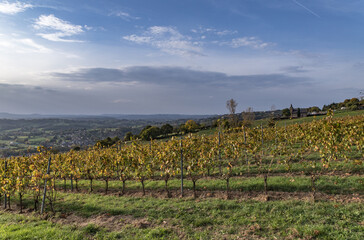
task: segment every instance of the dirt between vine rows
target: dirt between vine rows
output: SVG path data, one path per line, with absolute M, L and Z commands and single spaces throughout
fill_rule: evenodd
M 154 223 L 150 221 L 145 218 L 135 218 L 129 215 L 118 215 L 102 214 L 86 218 L 72 214 L 68 214 L 70 215 L 65 215 L 58 218 L 52 218 L 48 219 L 54 223 L 65 225 L 71 225 L 79 227 L 86 227 L 91 224 L 100 227 L 104 228 L 111 231 L 119 231 L 123 228 L 128 227 L 143 229 L 159 227 L 167 228 L 171 230 L 176 233 L 179 239 L 184 239 L 188 237 L 179 227 L 172 224 L 170 219 L 166 219 L 159 223 Z M 246 226 L 241 226 L 241 230 L 239 234 L 240 238 L 236 239 L 266 239 L 255 234 L 255 232 L 261 230 L 260 225 L 256 223 Z M 227 235 L 216 236 L 216 239 L 232 239 Z
M 130 215 L 113 215 L 106 213 L 96 215 L 87 217 L 80 216 L 72 213 L 56 215 L 51 213 L 47 213 L 40 216 L 43 219 L 57 224 L 81 227 L 86 227 L 90 225 L 103 228 L 110 231 L 119 231 L 126 227 L 143 229 L 161 227 L 169 229 L 176 233 L 179 239 L 185 239 L 189 237 L 183 232 L 181 228 L 172 223 L 172 219 L 165 219 L 161 222 L 150 222 L 146 217 L 137 218 Z M 240 237 L 235 239 L 266 239 L 255 234 L 256 231 L 260 231 L 261 227 L 256 223 L 245 226 L 242 226 L 238 235 Z M 231 236 L 225 234 L 215 233 L 218 234 L 215 239 L 232 239 Z M 30 217 L 36 214 L 30 209 L 25 209 L 23 214 Z M 16 206 L 15 208 L 4 210 L 0 210 L 0 213 L 4 212 L 15 213 L 19 210 Z M 87 239 L 94 239 L 91 235 Z M 202 227 L 197 227 L 196 230 L 200 229 Z M 211 228 L 208 225 L 207 228 Z
M 114 231 L 119 230 L 127 225 L 131 225 L 132 227 L 144 229 L 147 228 L 152 228 L 156 226 L 145 218 L 134 218 L 133 216 L 125 215 L 118 215 L 102 214 L 94 216 L 86 217 L 79 216 L 74 214 L 64 214 L 57 218 L 50 218 L 49 220 L 55 223 L 70 225 L 75 225 L 79 227 L 85 227 L 91 224 L 97 226 L 103 227 L 110 230 Z M 162 226 L 167 225 L 167 221 L 163 221 Z
M 178 235 L 179 239 L 184 239 L 188 236 L 177 226 L 172 225 L 170 219 L 166 219 L 160 223 L 157 224 L 147 220 L 146 218 L 135 218 L 129 215 L 117 215 L 113 216 L 109 214 L 102 214 L 86 218 L 72 214 L 65 215 L 58 218 L 50 218 L 49 220 L 55 223 L 65 225 L 72 225 L 80 227 L 85 227 L 91 224 L 97 226 L 102 227 L 111 231 L 118 231 L 128 225 L 133 228 L 145 229 L 148 228 L 162 227 L 170 229 Z M 239 235 L 241 237 L 249 237 L 247 238 L 237 238 L 240 239 L 266 239 L 254 234 L 255 231 L 259 231 L 261 228 L 257 223 L 246 226 L 242 226 Z M 215 239 L 230 239 L 229 236 L 221 236 Z

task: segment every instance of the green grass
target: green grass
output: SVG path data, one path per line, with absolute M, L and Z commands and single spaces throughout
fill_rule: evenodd
M 320 165 L 316 167 L 316 170 L 323 170 L 323 172 L 330 172 L 334 170 L 337 172 L 341 172 L 353 174 L 358 173 L 364 173 L 364 164 L 354 164 L 353 160 L 347 162 L 343 161 L 338 161 L 330 163 L 330 169 L 323 169 Z M 275 173 L 289 173 L 296 174 L 304 172 L 309 174 L 310 170 L 308 167 L 309 165 L 306 166 L 301 163 L 296 161 L 296 162 L 291 163 L 289 167 L 291 168 L 287 171 L 288 165 L 284 164 L 272 164 L 270 172 L 274 174 Z M 236 175 L 243 175 L 247 173 L 254 174 L 259 174 L 259 167 L 256 165 L 249 165 L 244 162 L 238 166 L 234 167 L 233 172 Z M 316 155 L 312 155 L 306 158 L 306 160 L 319 160 Z M 358 155 L 354 155 L 353 159 L 360 159 Z M 218 172 L 216 170 L 211 174 L 217 174 Z
M 278 126 L 283 126 L 287 124 L 287 125 L 294 124 L 298 123 L 297 124 L 301 123 L 310 122 L 314 120 L 318 120 L 322 119 L 326 117 L 326 115 L 322 115 L 320 116 L 316 116 L 300 118 L 295 119 L 285 120 L 278 121 Z M 364 110 L 360 110 L 356 111 L 338 111 L 334 113 L 334 118 L 337 118 L 349 116 L 355 116 L 362 115 L 364 114 Z
M 34 138 L 31 138 L 28 140 L 30 144 L 32 144 L 41 143 L 46 141 L 49 140 L 48 138 L 44 137 L 38 137 Z
M 326 115 L 322 115 L 318 116 L 314 116 L 291 119 L 281 120 L 277 121 L 277 126 L 281 127 L 286 125 L 297 124 L 308 122 L 312 122 L 313 120 L 317 120 L 322 119 L 326 117 Z M 349 116 L 355 116 L 362 115 L 364 114 L 364 110 L 351 111 L 345 110 L 347 111 L 339 111 L 339 110 L 334 113 L 334 118 L 337 118 Z M 256 127 L 261 125 L 265 126 L 269 124 L 268 123 L 269 119 L 260 119 L 255 121 L 254 120 L 253 126 Z
M 216 134 L 218 133 L 218 128 L 209 128 L 211 129 L 202 130 L 196 133 L 198 135 L 208 135 L 206 136 Z
M 81 229 L 77 229 L 71 226 L 62 226 L 54 224 L 48 221 L 42 220 L 38 217 L 32 216 L 27 216 L 15 214 L 0 212 L 0 239 L 78 239 L 82 240 L 86 235 Z
M 294 119 L 281 120 L 277 121 L 277 126 L 282 127 L 286 125 L 299 124 L 301 123 L 312 122 L 312 121 L 322 119 L 326 117 L 326 115 L 323 115 L 319 116 L 306 117 Z M 334 113 L 334 118 L 338 118 L 342 117 L 353 116 L 363 115 L 364 114 L 364 110 L 351 111 L 347 110 L 339 110 Z M 196 133 L 196 135 L 210 135 L 217 134 L 219 130 L 217 129 L 219 128 L 210 128 L 212 129 L 202 130 Z M 266 126 L 268 125 L 269 119 L 267 118 L 263 119 L 255 120 L 252 125 L 253 127 L 257 127 L 261 125 Z
M 275 239 L 364 239 L 364 205 L 359 203 L 344 204 L 333 202 L 318 202 L 314 203 L 302 201 L 279 201 L 265 202 L 215 199 L 202 200 L 182 199 L 133 198 L 129 197 L 107 196 L 96 194 L 79 194 L 61 193 L 56 206 L 56 211 L 77 216 L 85 222 L 98 216 L 108 216 L 119 219 L 118 227 L 110 230 L 105 225 L 89 224 L 85 227 L 55 224 L 38 218 L 6 213 L 0 213 L 0 239 L 81 239 L 85 238 L 98 239 L 233 239 L 241 238 L 252 239 L 256 238 Z M 140 221 L 148 223 L 144 225 L 134 223 Z

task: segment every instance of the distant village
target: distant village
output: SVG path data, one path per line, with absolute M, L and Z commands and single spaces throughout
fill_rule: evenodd
M 333 103 L 328 105 L 324 105 L 322 109 L 316 106 L 308 108 L 294 108 L 292 104 L 291 103 L 290 108 L 283 109 L 282 112 L 281 119 L 294 118 L 306 117 L 311 116 L 325 115 L 327 114 L 327 110 L 331 109 L 335 111 L 339 110 L 343 110 L 343 111 L 347 110 L 352 111 L 359 110 L 363 110 L 364 108 L 364 98 L 359 99 L 357 98 L 350 98 L 352 99 L 347 99 L 342 102 L 338 103 Z

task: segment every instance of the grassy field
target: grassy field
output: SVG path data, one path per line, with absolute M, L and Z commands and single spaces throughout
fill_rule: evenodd
M 278 127 L 282 127 L 282 126 L 302 123 L 309 122 L 313 122 L 311 121 L 322 119 L 326 117 L 326 115 L 322 115 L 320 116 L 316 116 L 308 117 L 293 119 L 280 120 L 276 122 Z M 349 116 L 355 116 L 362 115 L 364 114 L 364 110 L 351 111 L 339 110 L 334 113 L 334 118 L 337 118 Z M 197 133 L 199 135 L 210 135 L 215 134 L 219 131 L 218 128 L 211 128 L 213 129 L 202 130 Z M 260 125 L 266 126 L 268 125 L 269 119 L 260 119 L 253 122 L 253 127 L 262 126 Z
M 297 123 L 310 122 L 314 120 L 317 120 L 322 119 L 326 117 L 326 115 L 322 115 L 320 116 L 308 117 L 289 120 L 287 120 L 279 121 L 278 126 L 283 126 L 286 124 L 293 124 Z M 364 114 L 364 110 L 361 110 L 357 111 L 336 111 L 334 114 L 334 118 L 337 118 L 349 116 L 355 116 L 362 115 Z
M 310 121 L 322 119 L 326 117 L 326 115 L 322 115 L 320 116 L 314 116 L 301 118 L 293 119 L 282 120 L 277 122 L 277 126 L 283 126 L 287 125 L 296 124 L 307 122 L 312 122 Z M 334 112 L 334 118 L 337 118 L 349 116 L 355 116 L 362 115 L 364 114 L 364 110 L 352 111 L 341 111 L 339 110 Z M 267 119 L 262 119 L 264 120 L 258 120 L 254 122 L 256 123 L 254 124 L 259 125 L 263 123 L 263 126 L 269 123 Z
M 250 200 L 238 200 L 209 199 L 195 200 L 191 198 L 182 199 L 178 198 L 166 199 L 147 197 L 120 197 L 115 195 L 60 193 L 60 199 L 57 203 L 57 215 L 40 216 L 32 213 L 22 214 L 16 214 L 10 211 L 0 213 L 0 239 L 7 239 L 364 239 L 364 203 L 343 203 L 331 201 L 321 201 L 313 204 L 308 201 L 287 200 L 266 202 Z
M 68 191 L 59 190 L 53 214 L 47 205 L 47 214 L 41 215 L 32 211 L 33 202 L 30 195 L 25 196 L 26 212 L 19 215 L 18 199 L 12 199 L 12 210 L 0 210 L 0 239 L 364 239 L 364 188 L 363 175 L 354 176 L 321 176 L 317 182 L 318 200 L 314 203 L 310 197 L 310 179 L 305 176 L 273 176 L 268 179 L 269 193 L 273 198 L 269 201 L 263 200 L 264 192 L 263 178 L 258 176 L 246 178 L 238 177 L 232 178 L 230 183 L 232 199 L 225 200 L 225 180 L 205 178 L 197 181 L 198 199 L 193 198 L 191 181 L 185 180 L 185 198 L 179 196 L 180 181 L 176 179 L 169 181 L 169 187 L 173 194 L 173 198 L 167 198 L 164 190 L 164 181 L 160 180 L 146 181 L 147 194 L 143 198 L 140 183 L 136 181 L 127 181 L 127 193 L 123 196 L 118 195 L 122 185 L 120 181 L 109 181 L 109 194 L 104 195 L 104 181 L 94 181 L 94 193 L 88 193 L 89 181 L 81 179 L 78 183 L 79 191 L 70 192 L 70 181 L 66 181 Z M 63 181 L 59 181 L 58 189 L 63 188 Z

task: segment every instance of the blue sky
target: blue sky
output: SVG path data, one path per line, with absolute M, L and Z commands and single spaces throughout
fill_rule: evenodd
M 199 0 L 133 0 L 125 1 L 109 0 L 105 1 L 87 0 L 6 1 L 0 0 L 0 112 L 23 113 L 76 114 L 130 113 L 135 114 L 168 113 L 203 114 L 219 114 L 228 112 L 225 106 L 227 99 L 233 98 L 239 103 L 236 111 L 240 112 L 251 106 L 256 110 L 268 110 L 274 105 L 278 110 L 292 105 L 299 107 L 320 106 L 358 96 L 364 86 L 362 78 L 364 71 L 364 2 L 357 0 Z

